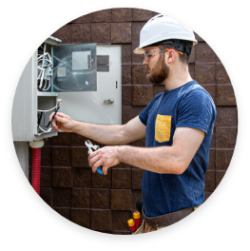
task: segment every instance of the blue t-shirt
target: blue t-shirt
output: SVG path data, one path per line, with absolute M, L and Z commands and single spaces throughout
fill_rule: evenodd
M 204 200 L 204 186 L 205 188 L 204 176 L 208 168 L 209 156 L 209 151 L 211 143 L 215 118 L 216 116 L 216 109 L 213 100 L 206 90 L 199 85 L 196 81 L 190 81 L 181 87 L 161 93 L 155 96 L 139 115 L 140 120 L 146 127 L 146 147 L 171 146 L 173 142 L 173 136 L 177 127 L 188 127 L 200 129 L 206 133 L 202 143 L 186 171 L 182 175 L 168 174 L 160 174 L 144 170 L 142 185 L 143 205 L 146 216 L 150 217 L 154 217 L 166 214 L 180 210 L 184 208 L 193 207 L 201 204 Z

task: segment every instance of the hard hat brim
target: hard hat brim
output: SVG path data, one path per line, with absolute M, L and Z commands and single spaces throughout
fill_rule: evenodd
M 145 49 L 143 48 L 148 47 L 151 45 L 149 44 L 150 45 L 146 45 L 143 47 L 137 47 L 133 52 L 133 53 L 138 54 L 144 54 L 145 53 Z M 197 44 L 198 42 L 197 41 L 193 41 L 193 46 Z
M 144 54 L 145 53 L 145 49 L 143 48 L 137 47 L 139 48 L 136 48 L 133 52 L 136 54 Z

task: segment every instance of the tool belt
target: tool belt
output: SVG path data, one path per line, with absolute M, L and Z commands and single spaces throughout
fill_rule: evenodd
M 142 212 L 143 218 L 149 225 L 155 228 L 165 227 L 170 225 L 184 218 L 193 212 L 195 210 L 192 206 L 192 208 L 186 208 L 175 212 L 160 216 L 156 217 L 149 217 L 145 216 L 143 208 L 142 207 Z

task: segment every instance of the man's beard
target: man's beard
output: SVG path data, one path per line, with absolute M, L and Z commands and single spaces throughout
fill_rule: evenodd
M 169 73 L 169 67 L 165 64 L 164 57 L 165 56 L 161 56 L 159 60 L 155 66 L 153 68 L 150 73 L 149 72 L 146 76 L 149 81 L 154 84 L 162 84 L 164 80 L 168 77 Z M 146 64 L 146 69 L 149 70 L 148 64 L 147 66 Z

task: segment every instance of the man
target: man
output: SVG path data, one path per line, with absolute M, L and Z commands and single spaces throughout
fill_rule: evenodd
M 191 78 L 188 68 L 188 61 L 192 48 L 197 42 L 192 31 L 167 16 L 157 15 L 148 21 L 142 29 L 140 35 L 140 46 L 133 52 L 139 54 L 145 53 L 143 63 L 148 71 L 147 77 L 153 84 L 165 84 L 165 92 L 156 95 L 139 115 L 124 125 L 97 125 L 89 123 L 75 121 L 65 114 L 59 113 L 52 122 L 52 127 L 56 131 L 74 132 L 103 144 L 112 146 L 107 146 L 89 155 L 89 164 L 94 172 L 101 166 L 105 176 L 109 168 L 123 162 L 135 166 L 144 170 L 142 183 L 143 211 L 146 222 L 143 231 L 147 232 L 174 223 L 192 212 L 194 207 L 200 205 L 204 200 L 204 176 L 208 168 L 209 150 L 211 142 L 216 111 L 212 98 L 198 83 Z M 146 137 L 146 147 L 134 147 L 126 144 Z

